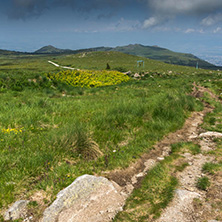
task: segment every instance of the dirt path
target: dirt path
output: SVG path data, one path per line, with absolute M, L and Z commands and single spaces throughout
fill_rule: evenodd
M 169 155 L 171 148 L 171 144 L 182 142 L 193 142 L 200 145 L 202 151 L 208 151 L 214 149 L 214 145 L 213 138 L 203 139 L 198 136 L 203 132 L 199 125 L 203 122 L 204 116 L 208 113 L 213 111 L 214 108 L 205 102 L 203 111 L 197 112 L 193 112 L 191 116 L 186 121 L 182 129 L 170 134 L 164 138 L 154 146 L 155 149 L 150 152 L 145 154 L 136 162 L 126 169 L 122 170 L 118 170 L 105 174 L 106 177 L 114 181 L 124 188 L 124 192 L 129 197 L 133 189 L 139 187 L 143 178 L 152 167 L 158 162 L 164 159 L 164 157 Z M 201 170 L 204 163 L 214 161 L 214 157 L 204 154 L 193 155 L 189 153 L 183 153 L 184 160 L 190 164 L 183 172 L 178 172 L 176 176 L 179 181 L 179 186 L 175 193 L 176 194 L 173 200 L 165 210 L 157 221 L 158 222 L 179 222 L 204 221 L 203 218 L 211 219 L 210 216 L 204 217 L 204 211 L 208 212 L 206 208 L 207 206 L 209 211 L 209 205 L 202 206 L 198 211 L 194 203 L 194 200 L 199 199 L 204 203 L 207 196 L 206 191 L 201 191 L 196 188 L 196 184 L 197 178 L 203 177 L 204 175 Z M 218 101 L 218 98 L 209 90 L 203 87 L 197 86 L 195 83 L 192 95 L 200 99 L 206 91 L 213 98 Z M 221 197 L 222 195 L 222 185 L 221 188 Z
M 211 176 L 210 180 L 213 184 L 209 189 L 204 191 L 199 189 L 196 187 L 197 179 L 206 176 L 202 171 L 202 166 L 207 162 L 216 162 L 215 156 L 209 154 L 208 152 L 215 149 L 215 145 L 214 138 L 218 137 L 222 137 L 222 133 L 212 132 L 201 133 L 202 129 L 197 126 L 195 130 L 190 136 L 186 135 L 186 141 L 192 141 L 199 144 L 201 148 L 203 154 L 193 155 L 186 153 L 183 155 L 185 160 L 191 165 L 187 167 L 184 171 L 177 173 L 176 177 L 178 178 L 179 182 L 179 186 L 175 193 L 175 197 L 171 203 L 164 211 L 161 216 L 156 222 L 200 222 L 205 221 L 212 222 L 221 221 L 216 218 L 221 218 L 222 214 L 220 209 L 214 207 L 219 203 L 221 206 L 222 188 L 222 184 L 220 183 L 222 180 L 222 176 L 220 172 L 213 177 Z M 203 87 L 198 86 L 198 91 L 194 92 L 194 95 L 198 97 L 207 92 L 213 100 L 219 101 L 216 95 L 215 95 L 209 90 Z M 209 112 L 213 110 L 212 108 L 207 108 L 207 104 L 205 104 L 204 112 Z M 197 123 L 195 120 L 191 126 Z M 219 199 L 220 197 L 219 201 L 215 201 Z
M 136 162 L 127 168 L 123 170 L 117 170 L 110 172 L 104 174 L 104 176 L 111 180 L 115 181 L 117 183 L 121 186 L 134 186 L 134 188 L 139 186 L 143 176 L 145 175 L 147 171 L 155 165 L 155 163 L 164 159 L 164 157 L 169 155 L 170 149 L 171 144 L 176 143 L 183 141 L 191 141 L 196 139 L 198 135 L 198 127 L 203 121 L 203 117 L 207 114 L 205 113 L 211 112 L 214 108 L 206 104 L 204 110 L 199 112 L 193 112 L 191 116 L 185 121 L 183 128 L 173 133 L 171 133 L 165 137 L 153 147 L 156 148 L 152 150 L 147 153 L 143 154 L 141 158 Z M 193 94 L 198 97 L 202 94 L 202 90 L 194 90 Z
M 51 61 L 49 61 L 47 62 L 57 67 L 60 67 L 65 69 L 76 70 L 80 70 L 75 68 L 70 67 L 62 66 L 55 63 Z

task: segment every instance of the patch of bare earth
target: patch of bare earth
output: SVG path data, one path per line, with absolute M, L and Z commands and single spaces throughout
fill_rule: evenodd
M 220 172 L 213 176 L 208 175 L 206 176 L 210 177 L 211 185 L 206 191 L 200 190 L 196 188 L 197 179 L 206 175 L 202 173 L 202 166 L 207 162 L 214 162 L 216 161 L 214 156 L 207 154 L 206 150 L 209 151 L 215 149 L 215 145 L 212 137 L 203 138 L 201 135 L 205 135 L 204 133 L 200 134 L 203 131 L 197 127 L 190 135 L 186 135 L 186 141 L 193 141 L 199 144 L 204 154 L 193 155 L 189 153 L 183 153 L 184 160 L 188 162 L 189 166 L 185 168 L 185 170 L 177 173 L 176 177 L 178 178 L 180 184 L 177 190 L 176 190 L 174 199 L 164 211 L 159 219 L 155 220 L 158 222 L 201 222 L 206 221 L 210 222 L 217 221 L 222 221 L 222 173 Z M 213 98 L 218 101 L 217 97 L 211 92 L 209 90 L 202 87 L 198 87 L 199 89 L 196 95 L 200 95 L 206 92 Z M 205 104 L 205 108 L 204 110 L 208 112 L 212 110 L 212 108 L 207 108 L 207 104 Z M 190 129 L 197 123 L 195 120 L 191 125 Z M 205 134 L 213 134 L 209 132 Z
M 197 112 L 193 112 L 191 116 L 185 121 L 183 128 L 173 133 L 171 133 L 165 137 L 159 142 L 155 145 L 153 150 L 148 153 L 143 154 L 139 160 L 132 164 L 128 168 L 121 170 L 115 170 L 111 172 L 104 172 L 103 175 L 109 179 L 114 181 L 121 186 L 126 188 L 126 191 L 129 195 L 133 189 L 139 187 L 143 177 L 145 176 L 149 169 L 150 169 L 159 161 L 163 160 L 165 156 L 168 156 L 171 150 L 171 144 L 172 144 L 184 141 L 190 141 L 197 140 L 199 128 L 197 127 L 203 122 L 203 118 L 206 113 L 210 112 L 214 109 L 207 105 L 206 105 L 203 111 Z
M 217 185 L 212 185 L 209 191 L 201 191 L 196 187 L 197 179 L 206 175 L 202 174 L 202 167 L 204 163 L 214 161 L 214 157 L 206 154 L 201 154 L 193 155 L 187 152 L 183 154 L 183 161 L 190 165 L 181 172 L 177 172 L 176 176 L 179 182 L 179 186 L 175 193 L 175 196 L 173 200 L 163 212 L 160 218 L 155 221 L 160 222 L 175 222 L 210 221 L 220 216 L 220 211 L 218 207 L 215 212 L 211 205 L 213 205 L 216 200 L 216 207 L 218 203 L 215 198 L 211 198 L 213 202 L 212 203 L 206 202 L 208 197 L 208 201 L 214 192 L 222 196 L 222 185 L 219 184 L 217 178 L 215 181 Z M 155 145 L 152 151 L 143 155 L 139 160 L 126 169 L 122 170 L 117 170 L 109 173 L 105 176 L 114 181 L 123 187 L 125 192 L 129 196 L 133 190 L 135 188 L 139 187 L 142 179 L 147 173 L 157 162 L 162 160 L 170 154 L 170 150 L 171 144 L 182 142 L 192 142 L 200 145 L 203 152 L 214 149 L 215 145 L 212 138 L 200 138 L 199 136 L 203 131 L 199 126 L 202 124 L 204 116 L 208 113 L 213 111 L 213 107 L 206 103 L 204 105 L 204 110 L 199 112 L 193 112 L 191 116 L 186 121 L 182 129 L 168 135 Z M 209 90 L 199 86 L 194 85 L 193 92 L 193 96 L 200 98 L 207 92 L 211 97 L 218 101 L 218 98 Z M 222 201 L 220 206 L 222 209 Z

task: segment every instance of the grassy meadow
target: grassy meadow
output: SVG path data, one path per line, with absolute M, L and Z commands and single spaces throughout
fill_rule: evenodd
M 59 191 L 70 184 L 79 176 L 85 174 L 100 174 L 105 171 L 126 167 L 132 162 L 139 158 L 142 153 L 150 151 L 155 143 L 165 135 L 182 127 L 185 120 L 193 110 L 202 110 L 203 106 L 199 100 L 190 96 L 193 81 L 208 86 L 213 84 L 216 93 L 221 94 L 221 72 L 204 70 L 180 66 L 171 65 L 143 58 L 145 65 L 144 69 L 137 67 L 136 61 L 142 58 L 117 52 L 94 52 L 74 55 L 45 56 L 41 55 L 0 56 L 0 196 L 0 209 L 4 210 L 12 203 L 20 199 L 31 199 L 35 192 L 41 191 L 45 193 L 43 208 L 37 207 L 40 211 L 54 200 Z M 55 75 L 64 70 L 47 63 L 48 59 L 61 65 L 87 70 L 104 70 L 108 63 L 113 71 L 126 71 L 130 70 L 134 73 L 139 72 L 143 76 L 139 79 L 129 78 L 129 80 L 118 84 L 96 87 L 73 86 L 60 81 L 47 78 L 48 74 Z M 167 179 L 173 187 L 177 185 L 175 179 L 167 174 Z M 208 115 L 209 121 L 213 121 L 213 116 Z M 170 172 L 169 168 L 164 168 L 166 173 Z M 35 203 L 33 207 L 36 211 Z

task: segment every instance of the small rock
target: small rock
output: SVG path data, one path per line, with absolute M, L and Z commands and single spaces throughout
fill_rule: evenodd
M 137 173 L 136 177 L 143 177 L 144 175 L 144 173 L 142 172 L 138 174 Z
M 202 133 L 198 136 L 200 137 L 209 138 L 209 137 L 222 138 L 222 133 L 216 132 L 204 132 L 206 133 Z
M 161 161 L 164 160 L 164 157 L 157 157 L 157 160 Z
M 134 78 L 139 78 L 141 76 L 137 73 L 135 73 L 134 76 Z
M 126 190 L 127 194 L 131 194 L 134 189 L 134 186 L 131 184 L 127 184 L 126 186 Z
M 187 187 L 186 189 L 191 192 L 194 192 L 195 191 L 193 187 Z
M 149 170 L 150 169 L 155 165 L 156 161 L 152 159 L 150 159 L 144 163 L 145 168 L 144 171 L 145 172 Z
M 17 201 L 8 209 L 4 215 L 4 220 L 15 220 L 21 218 L 23 218 L 25 215 L 27 208 L 26 210 L 27 204 L 30 202 L 26 200 L 20 200 L 18 201 Z
M 195 192 L 189 192 L 191 191 L 177 189 L 176 191 L 175 191 L 178 198 L 178 199 L 182 201 L 187 200 L 191 201 L 195 198 L 201 197 L 199 196 L 201 195 Z
M 129 76 L 133 73 L 130 71 L 126 71 L 128 72 L 123 73 Z
M 182 155 L 186 158 L 188 158 L 192 156 L 190 153 L 185 153 Z

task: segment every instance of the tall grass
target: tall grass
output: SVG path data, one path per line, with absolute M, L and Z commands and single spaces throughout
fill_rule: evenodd
M 49 87 L 40 80 L 43 72 L 56 70 L 45 65 L 42 71 L 24 70 L 25 61 L 18 61 L 19 65 L 11 66 L 0 71 L 6 82 L 8 77 L 17 80 L 39 79 L 38 84 L 23 85 L 23 89 L 18 91 L 7 85 L 6 90 L 1 91 L 0 110 L 0 207 L 4 208 L 17 199 L 29 198 L 32 192 L 38 189 L 44 190 L 54 197 L 57 192 L 69 184 L 77 177 L 85 173 L 92 174 L 104 171 L 127 166 L 144 152 L 149 152 L 153 145 L 165 135 L 170 132 L 180 128 L 191 111 L 202 109 L 201 103 L 194 98 L 187 95 L 191 90 L 194 77 L 187 78 L 187 76 L 157 74 L 150 77 L 150 73 L 144 80 L 135 80 L 120 85 L 89 89 L 72 87 L 61 84 L 53 84 Z M 36 66 L 40 65 L 45 59 L 40 60 L 32 60 Z M 16 130 L 9 133 L 3 133 L 2 129 Z M 22 132 L 13 133 L 17 130 L 22 128 Z M 91 60 L 86 66 L 91 66 Z M 206 77 L 199 76 L 198 80 Z

